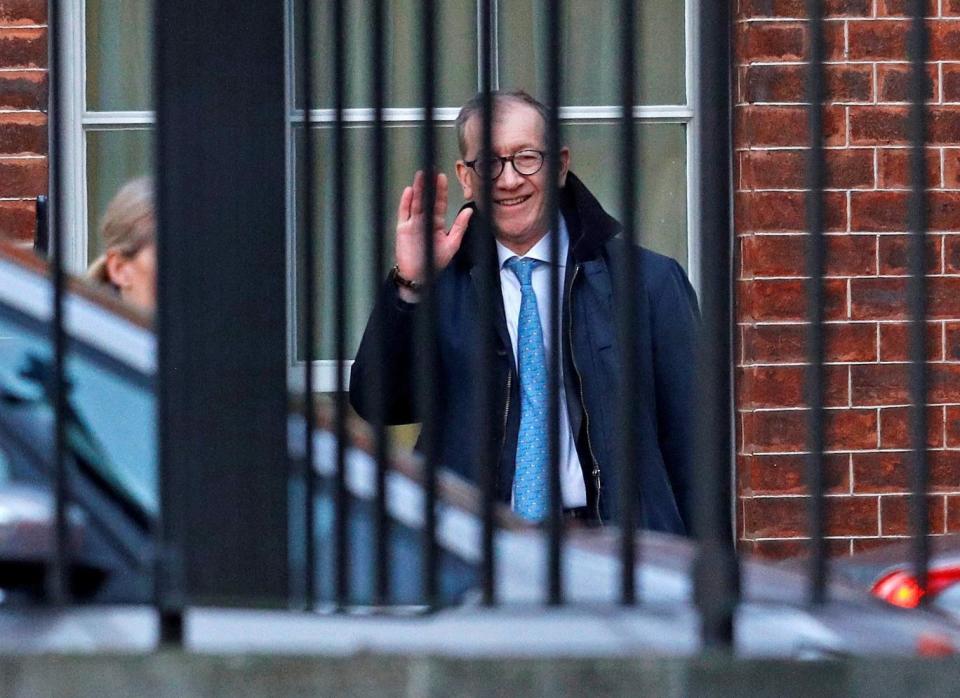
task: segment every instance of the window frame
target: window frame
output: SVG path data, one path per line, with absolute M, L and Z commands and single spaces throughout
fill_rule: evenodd
M 97 131 L 152 130 L 155 124 L 155 112 L 148 110 L 110 111 L 88 110 L 86 101 L 86 0 L 68 0 L 63 5 L 60 31 L 62 56 L 66 74 L 60 83 L 62 116 L 60 122 L 62 131 L 60 160 L 63 174 L 63 194 L 59 199 L 64 210 L 63 221 L 69 231 L 65 253 L 65 267 L 75 274 L 86 270 L 90 231 L 88 227 L 87 134 Z M 684 0 L 685 62 L 685 104 L 634 106 L 633 116 L 637 124 L 658 123 L 682 124 L 685 128 L 686 153 L 687 269 L 694 288 L 699 289 L 701 264 L 699 245 L 699 180 L 700 170 L 698 134 L 699 34 L 697 12 L 700 0 Z M 294 128 L 306 120 L 308 127 L 333 122 L 334 109 L 311 109 L 308 118 L 294 103 L 294 52 L 293 29 L 296 10 L 293 0 L 285 0 L 285 44 L 286 48 L 285 85 L 287 107 L 286 144 L 287 198 L 286 246 L 287 250 L 287 322 L 288 383 L 291 389 L 303 390 L 303 361 L 297 360 L 297 330 L 296 326 L 297 294 L 300 286 L 295 255 L 297 216 L 295 203 L 297 162 L 294 145 Z M 560 109 L 561 124 L 611 124 L 620 119 L 620 105 L 567 106 Z M 314 360 L 314 391 L 331 392 L 336 384 L 337 360 Z M 422 121 L 422 108 L 385 108 L 383 117 L 389 122 L 415 124 Z M 344 118 L 350 123 L 372 123 L 373 108 L 351 108 L 344 110 Z M 436 108 L 434 115 L 436 122 L 453 123 L 459 108 Z M 493 0 L 494 42 L 493 51 L 497 53 L 498 0 Z M 495 60 L 493 75 L 494 88 L 499 85 L 499 65 Z M 342 368 L 348 380 L 352 361 L 347 360 Z M 478 66 L 482 57 L 478 23 Z M 477 2 L 478 21 L 481 5 Z

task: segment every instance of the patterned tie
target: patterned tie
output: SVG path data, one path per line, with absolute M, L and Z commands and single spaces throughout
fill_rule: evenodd
M 543 335 L 535 292 L 532 283 L 532 270 L 541 262 L 533 259 L 513 257 L 505 263 L 519 280 L 522 294 L 518 326 L 518 356 L 521 399 L 520 422 L 514 480 L 514 508 L 519 515 L 529 520 L 540 521 L 547 517 L 548 485 L 547 473 L 548 455 L 547 430 L 548 408 L 547 371 Z

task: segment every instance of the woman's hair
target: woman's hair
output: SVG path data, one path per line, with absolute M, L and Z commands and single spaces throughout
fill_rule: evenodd
M 109 203 L 100 223 L 99 232 L 104 251 L 90 266 L 87 272 L 87 278 L 106 284 L 110 283 L 106 265 L 108 251 L 114 250 L 126 257 L 132 257 L 145 247 L 155 241 L 155 216 L 153 182 L 152 177 L 145 176 L 131 180 L 122 186 Z

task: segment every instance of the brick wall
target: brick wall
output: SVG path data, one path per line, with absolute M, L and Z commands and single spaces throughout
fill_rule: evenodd
M 855 552 L 907 533 L 909 476 L 905 466 L 907 439 L 906 289 L 907 113 L 906 19 L 903 0 L 827 0 L 828 106 L 825 117 L 829 190 L 826 194 L 828 239 L 827 326 L 827 469 L 829 526 L 833 552 Z M 803 552 L 807 500 L 804 486 L 805 414 L 802 390 L 804 351 L 804 146 L 807 141 L 803 64 L 808 44 L 803 0 L 737 0 L 735 102 L 738 365 L 737 371 L 738 515 L 743 547 L 771 557 Z M 929 1 L 932 83 L 928 156 L 930 229 L 928 266 L 931 279 L 929 342 L 931 373 L 929 449 L 931 470 L 930 525 L 933 532 L 960 531 L 960 0 Z
M 28 244 L 33 240 L 35 221 L 35 197 L 47 191 L 47 118 L 47 63 L 46 0 L 0 0 L 0 239 L 13 239 Z

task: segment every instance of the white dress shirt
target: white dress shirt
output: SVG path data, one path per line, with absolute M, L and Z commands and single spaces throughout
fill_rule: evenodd
M 544 261 L 534 268 L 532 274 L 532 283 L 537 299 L 537 303 L 543 334 L 546 354 L 549 367 L 551 324 L 551 317 L 555 317 L 559 323 L 562 304 L 566 262 L 568 251 L 568 231 L 562 216 L 560 216 L 559 229 L 559 280 L 558 297 L 560 304 L 555 313 L 550 313 L 550 250 L 552 231 L 547 233 L 524 257 Z M 570 426 L 563 381 L 561 363 L 561 377 L 559 394 L 560 414 L 564 416 L 560 421 L 559 448 L 560 482 L 564 508 L 578 507 L 587 505 L 585 485 L 573 434 Z M 514 273 L 505 266 L 506 261 L 517 256 L 497 240 L 497 246 L 502 294 L 507 327 L 516 364 L 517 360 L 518 325 L 522 294 L 519 281 Z

